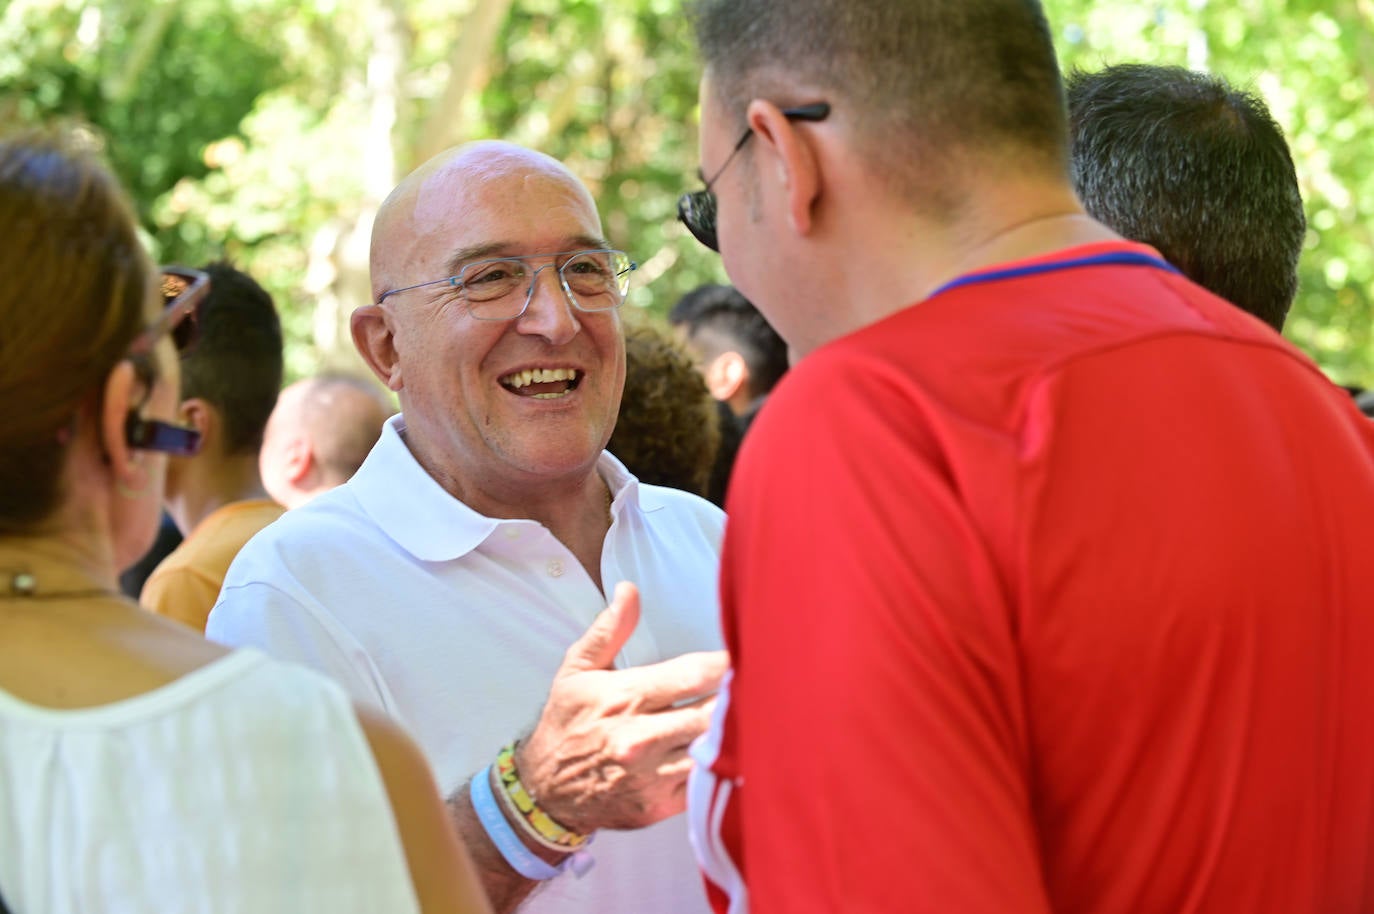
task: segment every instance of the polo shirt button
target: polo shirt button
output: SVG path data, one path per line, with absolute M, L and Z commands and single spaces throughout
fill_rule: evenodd
M 547 567 L 548 574 L 552 577 L 560 577 L 564 572 L 564 567 L 562 561 L 557 559 L 553 559 L 548 562 Z
M 505 536 L 512 539 L 518 538 L 521 534 L 519 526 L 512 524 L 508 524 L 501 526 Z

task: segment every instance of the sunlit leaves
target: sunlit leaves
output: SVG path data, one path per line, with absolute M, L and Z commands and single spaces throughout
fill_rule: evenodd
M 591 186 L 601 205 L 609 237 L 641 261 L 630 305 L 664 310 L 691 285 L 724 279 L 718 259 L 692 241 L 673 219 L 677 194 L 696 185 L 696 55 L 681 0 L 513 0 L 481 60 L 453 59 L 478 11 L 506 0 L 11 0 L 0 15 L 0 114 L 12 121 L 64 114 L 88 121 L 109 138 L 109 150 L 163 256 L 195 262 L 225 251 L 260 277 L 278 297 L 288 330 L 292 371 L 308 370 L 330 345 L 348 347 L 347 338 L 326 330 L 369 294 L 356 272 L 372 206 L 416 159 L 422 132 L 437 118 L 454 138 L 500 137 L 535 146 L 566 161 Z M 1262 95 L 1289 136 L 1308 209 L 1310 232 L 1301 267 L 1302 285 L 1287 333 L 1339 380 L 1374 387 L 1374 168 L 1374 0 L 1045 0 L 1062 62 L 1088 69 L 1119 61 L 1149 61 L 1210 69 Z M 476 66 L 453 108 L 443 106 L 459 68 Z

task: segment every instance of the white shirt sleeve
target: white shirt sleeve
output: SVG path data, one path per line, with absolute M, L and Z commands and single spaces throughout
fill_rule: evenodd
M 355 638 L 326 611 L 312 600 L 295 598 L 276 586 L 261 580 L 249 580 L 236 584 L 232 568 L 207 623 L 206 638 L 231 647 L 253 646 L 278 659 L 301 664 L 327 676 L 345 688 L 351 698 L 393 715 L 389 693 L 372 659 Z

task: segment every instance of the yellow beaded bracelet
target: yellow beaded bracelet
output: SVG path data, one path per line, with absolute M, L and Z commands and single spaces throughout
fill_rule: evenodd
M 499 751 L 493 770 L 502 788 L 499 792 L 516 819 L 530 837 L 542 846 L 555 851 L 568 852 L 574 851 L 586 844 L 590 837 L 573 831 L 558 823 L 537 805 L 520 780 L 514 757 L 517 743 L 512 742 Z

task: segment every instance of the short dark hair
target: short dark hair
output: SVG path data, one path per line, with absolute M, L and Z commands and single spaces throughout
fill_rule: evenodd
M 182 399 L 201 398 L 217 407 L 224 426 L 224 453 L 231 455 L 255 454 L 260 449 L 265 426 L 275 404 L 283 374 L 283 343 L 280 321 L 271 297 L 255 280 L 223 260 L 203 267 L 210 276 L 211 288 L 198 313 L 199 335 L 195 347 L 182 358 Z
M 682 489 L 701 496 L 706 493 L 721 436 L 717 406 L 688 352 L 665 331 L 650 323 L 637 323 L 626 326 L 626 376 L 618 419 L 607 448 L 642 482 Z
M 1175 67 L 1123 63 L 1093 73 L 1073 72 L 1068 81 L 1072 177 L 1087 212 L 1128 238 L 1151 245 L 1196 282 L 1281 330 L 1298 287 L 1297 267 L 1307 228 L 1295 169 L 1283 133 L 1259 97 L 1232 87 L 1224 78 Z
M 832 103 L 832 120 L 848 122 L 859 138 L 869 169 L 904 197 L 936 208 L 953 206 L 943 198 L 948 178 L 931 165 L 947 161 L 953 170 L 968 151 L 1016 157 L 1023 166 L 1033 161 L 1062 175 L 1067 169 L 1062 83 L 1048 25 L 1039 2 L 1029 0 L 697 0 L 693 12 L 698 43 L 717 99 L 742 119 L 751 98 L 766 98 L 785 105 L 824 100 Z M 797 86 L 805 86 L 823 97 L 799 96 Z
M 702 285 L 688 292 L 674 305 L 669 314 L 671 324 L 685 327 L 691 340 L 699 346 L 708 360 L 733 349 L 743 357 L 749 371 L 749 387 L 751 396 L 756 397 L 768 394 L 788 369 L 787 345 L 757 308 L 736 289 L 728 285 Z

